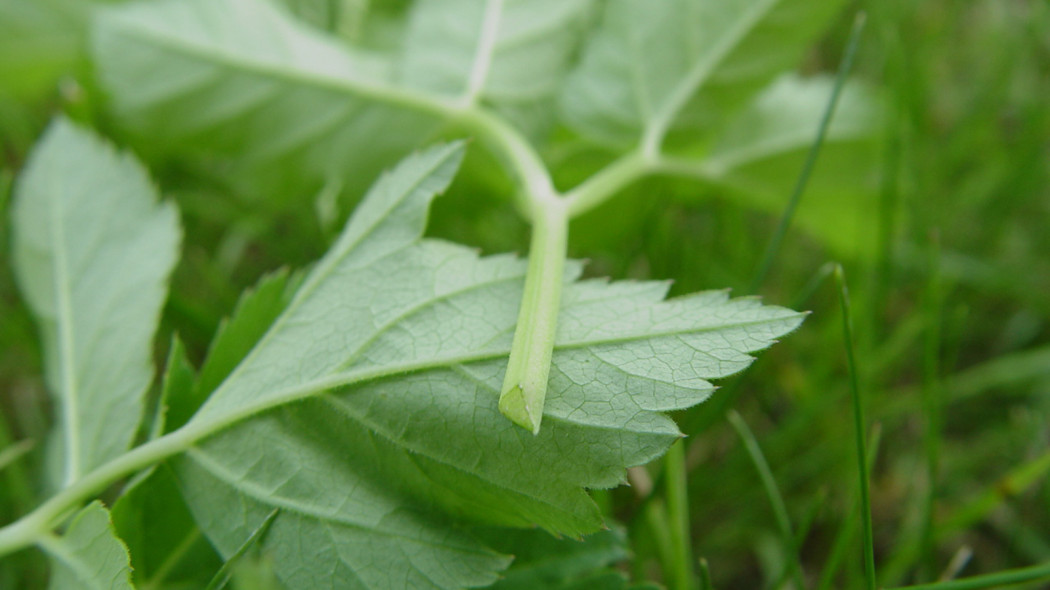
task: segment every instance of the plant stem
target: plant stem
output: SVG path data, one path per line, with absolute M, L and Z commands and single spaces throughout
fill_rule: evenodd
M 500 118 L 479 107 L 465 107 L 452 115 L 454 120 L 476 134 L 491 147 L 504 166 L 516 177 L 520 184 L 519 196 L 524 213 L 532 220 L 537 216 L 537 211 L 559 200 L 548 171 L 538 153 L 518 131 Z
M 49 534 L 59 518 L 68 513 L 69 509 L 92 495 L 106 488 L 109 484 L 126 475 L 159 462 L 185 450 L 197 440 L 211 432 L 200 428 L 184 427 L 169 434 L 139 446 L 88 473 L 56 494 L 24 517 L 0 529 L 0 557 L 35 544 Z
M 539 431 L 545 398 L 556 329 L 566 255 L 569 215 L 565 200 L 554 199 L 533 210 L 533 232 L 523 297 L 507 369 L 500 396 L 499 409 L 506 417 L 535 434 Z
M 641 177 L 653 171 L 655 167 L 655 161 L 648 159 L 640 152 L 630 152 L 607 166 L 567 193 L 564 198 L 569 202 L 569 215 L 574 218 L 593 209 L 607 200 L 622 188 Z
M 688 499 L 687 474 L 685 464 L 685 453 L 683 440 L 679 440 L 670 447 L 664 460 L 667 506 L 668 518 L 667 523 L 670 533 L 672 570 L 669 572 L 671 581 L 668 585 L 672 590 L 690 590 L 695 587 L 696 574 L 693 567 Z

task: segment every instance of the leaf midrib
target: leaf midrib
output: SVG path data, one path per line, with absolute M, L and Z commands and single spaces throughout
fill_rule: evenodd
M 60 351 L 60 369 L 62 377 L 62 409 L 65 443 L 65 461 L 63 479 L 63 486 L 67 486 L 80 476 L 79 382 L 76 378 L 76 350 L 73 331 L 74 321 L 71 272 L 67 255 L 65 209 L 62 197 L 64 192 L 56 174 L 56 184 L 52 189 L 52 197 L 48 199 L 52 244 L 55 257 L 52 284 L 55 291 L 57 307 L 57 328 Z
M 459 365 L 503 358 L 509 354 L 509 348 L 427 360 L 422 362 L 406 363 L 340 374 L 331 374 L 267 396 L 261 403 L 245 404 L 221 414 L 213 414 L 202 422 L 191 421 L 186 427 L 199 431 L 194 438 L 203 437 L 228 427 L 252 415 L 289 403 L 312 397 L 333 389 L 375 381 L 390 377 Z M 648 333 L 633 333 L 618 337 L 595 340 L 584 340 L 554 344 L 555 351 L 615 344 L 642 339 L 654 339 L 689 334 L 695 334 L 755 326 L 805 317 L 806 313 L 793 314 L 695 329 L 679 329 Z
M 762 18 L 766 16 L 780 0 L 764 0 L 752 6 L 730 31 L 727 35 L 722 37 L 705 58 L 697 60 L 675 88 L 667 100 L 646 126 L 642 143 L 655 154 L 663 140 L 675 117 L 688 101 L 702 86 L 709 79 L 710 75 L 743 40 Z
M 384 104 L 394 105 L 448 118 L 457 112 L 457 108 L 446 100 L 439 97 L 376 81 L 370 82 L 351 77 L 339 78 L 297 68 L 294 64 L 269 62 L 230 50 L 228 46 L 218 43 L 197 43 L 162 30 L 136 26 L 114 18 L 110 25 L 116 32 L 135 42 L 156 46 L 201 62 L 274 78 L 295 84 L 300 84 L 347 93 Z
M 291 302 L 251 350 L 231 373 L 209 396 L 209 401 L 217 399 L 228 386 L 258 356 L 268 343 L 288 320 L 330 276 L 343 260 L 355 252 L 360 245 L 389 218 L 390 213 L 412 196 L 424 182 L 431 178 L 435 170 L 448 163 L 449 158 L 457 152 L 450 148 L 446 148 L 444 156 L 435 160 L 425 173 L 419 173 L 418 178 L 406 189 L 402 191 L 403 197 L 392 203 L 383 216 L 377 218 L 375 222 L 365 230 L 361 232 L 356 240 L 343 246 L 344 250 L 336 256 L 325 257 L 317 269 L 296 292 Z M 419 242 L 419 238 L 404 245 L 399 250 Z M 199 410 L 204 411 L 207 407 L 207 403 Z

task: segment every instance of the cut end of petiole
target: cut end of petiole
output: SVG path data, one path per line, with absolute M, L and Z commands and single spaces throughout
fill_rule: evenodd
M 534 401 L 537 396 L 528 394 L 521 384 L 505 387 L 500 396 L 499 409 L 502 414 L 513 422 L 536 435 L 539 431 L 542 418 L 542 403 L 546 392 L 540 392 L 539 399 L 539 404 L 530 403 L 530 397 Z

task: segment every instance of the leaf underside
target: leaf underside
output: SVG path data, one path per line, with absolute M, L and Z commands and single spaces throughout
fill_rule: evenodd
M 53 490 L 69 484 L 90 470 L 127 451 L 142 419 L 144 393 L 152 379 L 151 341 L 166 294 L 167 280 L 176 260 L 180 235 L 176 210 L 170 203 L 161 204 L 144 168 L 127 154 L 119 154 L 99 139 L 64 119 L 57 119 L 34 151 L 17 186 L 13 218 L 14 265 L 20 286 L 41 327 L 48 388 L 56 404 L 56 424 L 48 449 L 48 483 Z
M 281 316 L 190 422 L 189 427 L 233 426 L 191 450 L 175 464 L 183 490 L 202 528 L 225 556 L 234 551 L 275 507 L 281 509 L 264 542 L 279 576 L 292 587 L 452 587 L 490 584 L 508 559 L 488 549 L 451 521 L 538 527 L 575 537 L 601 528 L 601 517 L 584 489 L 618 485 L 626 468 L 658 457 L 681 434 L 664 412 L 696 405 L 713 391 L 708 380 L 741 371 L 753 360 L 748 353 L 762 349 L 801 323 L 802 314 L 713 291 L 663 302 L 667 283 L 613 283 L 577 280 L 581 264 L 569 265 L 542 431 L 534 437 L 501 416 L 497 404 L 524 278 L 525 264 L 512 256 L 479 257 L 473 250 L 421 237 L 429 203 L 451 180 L 462 154 L 462 145 L 438 146 L 409 158 L 375 185 L 332 249 L 307 276 Z
M 472 535 L 472 525 L 531 527 L 575 537 L 600 529 L 602 518 L 585 490 L 622 484 L 626 468 L 659 457 L 681 433 L 665 414 L 706 400 L 714 380 L 745 369 L 752 357 L 803 321 L 796 312 L 714 292 L 665 301 L 667 284 L 579 280 L 582 264 L 568 263 L 542 429 L 536 437 L 508 422 L 496 407 L 527 266 L 513 256 L 482 257 L 461 246 L 421 238 L 430 201 L 449 184 L 462 157 L 463 146 L 451 143 L 410 156 L 373 186 L 331 250 L 287 298 L 275 283 L 260 288 L 259 309 L 231 319 L 231 333 L 259 341 L 207 364 L 192 403 L 210 395 L 185 427 L 214 433 L 172 463 L 181 489 L 202 531 L 228 559 L 276 508 L 280 509 L 260 546 L 289 588 L 449 588 L 492 584 L 511 559 Z M 651 4 L 612 0 L 586 41 L 582 41 L 592 2 L 462 2 L 462 19 L 448 19 L 449 3 L 421 0 L 411 8 L 400 53 L 378 57 L 316 34 L 266 3 L 249 0 L 164 0 L 107 10 L 98 21 L 93 39 L 100 75 L 126 128 L 170 153 L 226 171 L 247 191 L 297 201 L 332 183 L 349 192 L 440 129 L 448 117 L 410 105 L 412 92 L 447 104 L 481 104 L 535 137 L 559 118 L 581 136 L 629 149 L 655 131 L 668 153 L 708 151 L 696 160 L 707 179 L 740 186 L 740 169 L 807 145 L 806 126 L 767 116 L 762 124 L 775 133 L 752 138 L 740 121 L 769 114 L 768 97 L 800 97 L 815 85 L 757 94 L 798 57 L 839 4 L 773 0 Z M 850 141 L 851 128 L 834 126 L 830 138 Z
M 52 537 L 42 544 L 52 561 L 52 573 L 49 589 L 54 590 L 132 590 L 130 565 L 126 547 L 115 535 L 108 511 L 96 500 L 82 509 L 75 515 L 69 527 L 61 537 Z
M 698 131 L 709 131 L 779 74 L 794 67 L 814 38 L 842 4 L 840 0 L 813 2 L 809 0 L 725 0 L 715 1 L 671 0 L 655 3 L 615 0 L 606 3 L 601 25 L 589 39 L 579 63 L 570 75 L 559 98 L 564 119 L 582 135 L 613 145 L 632 145 L 660 119 L 667 119 L 667 131 L 679 130 L 694 138 Z

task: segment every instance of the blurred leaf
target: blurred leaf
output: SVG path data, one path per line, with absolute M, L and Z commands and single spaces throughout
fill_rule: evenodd
M 793 183 L 797 178 L 808 150 L 815 138 L 835 81 L 826 77 L 803 79 L 786 74 L 764 90 L 731 120 L 698 166 L 707 179 L 733 189 L 733 195 L 745 199 L 750 205 L 774 213 L 782 212 Z M 802 229 L 822 239 L 840 255 L 870 255 L 874 253 L 877 225 L 871 221 L 877 217 L 874 174 L 877 157 L 874 140 L 882 123 L 876 98 L 871 90 L 861 84 L 847 84 L 843 89 L 826 135 L 816 171 L 807 186 L 795 219 Z
M 380 55 L 356 52 L 307 28 L 268 2 L 252 0 L 163 0 L 135 3 L 105 11 L 96 22 L 93 50 L 102 84 L 111 95 L 120 120 L 137 137 L 142 148 L 181 156 L 228 176 L 248 196 L 264 195 L 289 203 L 302 204 L 330 181 L 352 193 L 364 188 L 378 172 L 436 130 L 436 119 L 391 100 L 388 60 Z
M 52 90 L 58 77 L 69 70 L 80 56 L 87 11 L 91 3 L 83 0 L 0 0 L 0 93 L 23 98 L 39 99 L 43 94 Z
M 130 577 L 131 571 L 127 549 L 116 536 L 108 511 L 96 500 L 78 512 L 66 532 L 60 537 L 49 537 L 41 544 L 51 558 L 53 566 L 50 586 L 51 590 L 120 590 L 133 588 Z
M 152 381 L 151 341 L 165 296 L 167 279 L 177 257 L 180 235 L 177 214 L 171 204 L 160 204 L 145 170 L 129 155 L 118 153 L 98 138 L 61 118 L 54 122 L 34 151 L 19 181 L 13 211 L 14 264 L 19 284 L 39 323 L 44 343 L 47 382 L 59 415 L 48 458 L 50 485 L 58 489 L 128 449 L 142 419 L 144 393 Z
M 447 95 L 468 104 L 479 100 L 503 114 L 526 130 L 544 129 L 553 118 L 553 102 L 584 30 L 585 21 L 591 10 L 592 0 L 420 0 L 415 3 L 408 28 L 401 82 L 406 86 Z
M 684 129 L 694 139 L 697 129 L 709 129 L 782 72 L 796 66 L 802 54 L 842 4 L 840 0 L 814 2 L 807 0 L 669 0 L 655 3 L 626 0 L 608 1 L 600 29 L 588 40 L 580 63 L 570 76 L 561 95 L 561 108 L 567 123 L 580 133 L 599 142 L 628 147 L 659 126 Z

